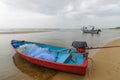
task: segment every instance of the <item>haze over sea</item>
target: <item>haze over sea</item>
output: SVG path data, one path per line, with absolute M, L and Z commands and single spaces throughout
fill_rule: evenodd
M 0 40 L 1 38 L 0 45 L 1 45 L 0 52 L 0 65 L 1 63 L 0 70 L 0 80 L 36 80 L 47 80 L 52 77 L 54 77 L 52 76 L 61 72 L 41 67 L 39 67 L 35 65 L 31 64 L 28 62 L 24 60 L 18 56 L 16 54 L 12 48 L 10 44 L 10 41 L 14 39 L 19 40 L 23 40 L 30 41 L 39 42 L 47 44 L 59 46 L 64 47 L 72 48 L 71 44 L 72 44 L 73 41 L 86 41 L 89 47 L 91 46 L 93 47 L 102 46 L 108 42 L 112 40 L 120 38 L 120 29 L 103 29 L 101 33 L 100 31 L 100 34 L 83 34 L 81 30 L 79 29 L 41 29 L 10 29 L 6 30 L 7 29 L 0 31 Z M 74 76 L 74 74 L 68 73 L 67 74 Z

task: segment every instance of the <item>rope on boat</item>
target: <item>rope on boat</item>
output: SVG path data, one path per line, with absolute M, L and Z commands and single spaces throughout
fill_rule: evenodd
M 113 48 L 120 47 L 120 46 L 107 46 L 103 47 L 90 47 L 86 49 L 95 49 L 106 48 Z

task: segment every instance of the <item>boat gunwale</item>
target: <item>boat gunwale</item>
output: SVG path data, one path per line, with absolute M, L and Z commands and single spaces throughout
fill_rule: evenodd
M 26 55 L 18 50 L 17 50 L 13 47 L 17 54 L 20 54 L 21 58 L 23 56 L 28 57 L 32 59 L 43 61 L 54 64 L 62 65 L 75 67 L 87 67 L 87 63 L 85 62 L 87 62 L 87 58 L 84 58 L 83 64 L 68 64 L 57 62 L 55 62 L 51 61 L 38 58 L 35 58 L 28 55 Z M 23 59 L 28 60 L 26 58 Z M 21 57 L 21 55 L 22 55 L 22 56 Z

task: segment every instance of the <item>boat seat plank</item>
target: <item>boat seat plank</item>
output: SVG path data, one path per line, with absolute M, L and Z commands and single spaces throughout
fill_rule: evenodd
M 56 62 L 65 63 L 67 63 L 71 56 L 71 54 L 67 53 L 58 53 L 58 54 Z
M 72 64 L 83 64 L 84 58 L 83 54 L 73 53 L 72 54 L 73 59 L 74 57 L 74 62 L 73 60 L 69 60 L 69 62 L 67 63 Z

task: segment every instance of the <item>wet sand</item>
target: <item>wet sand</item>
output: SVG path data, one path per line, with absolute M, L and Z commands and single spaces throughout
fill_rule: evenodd
M 2 47 L 0 49 L 1 52 L 0 57 L 1 60 L 0 61 L 1 66 L 0 67 L 0 80 L 120 80 L 120 75 L 119 77 L 120 69 L 120 48 L 112 48 L 102 49 L 97 52 L 97 53 L 89 57 L 92 57 L 92 61 L 90 58 L 89 60 L 89 64 L 86 75 L 83 76 L 75 74 L 59 71 L 42 67 L 32 64 L 18 56 L 12 48 L 10 44 L 10 40 L 15 38 L 16 39 L 24 39 L 28 40 L 37 41 L 39 41 L 34 38 L 39 38 L 37 33 L 37 37 L 33 36 L 33 38 L 27 36 L 32 34 L 25 34 L 19 35 L 13 34 L 15 35 L 2 35 L 1 37 L 2 41 L 0 43 Z M 110 42 L 104 46 L 113 46 L 120 45 L 120 39 L 118 39 Z M 59 43 L 63 46 L 69 46 L 67 42 L 67 45 L 64 45 L 64 43 Z M 50 43 L 52 44 L 56 44 L 56 42 L 54 43 Z M 53 41 L 54 40 L 50 41 L 53 42 Z M 91 50 L 90 53 L 92 52 Z M 45 42 L 44 40 L 43 42 Z M 70 40 L 69 42 L 71 42 Z M 59 45 L 58 43 L 57 45 Z M 5 39 L 2 39 L 3 38 Z
M 92 75 L 92 76 L 94 79 L 95 80 L 120 80 L 120 47 L 115 47 L 116 48 L 112 48 L 104 49 L 100 50 L 97 54 L 95 54 L 93 58 L 96 65 L 95 69 Z M 120 39 L 116 40 L 114 40 L 114 41 L 107 44 L 104 46 L 115 46 L 119 45 L 120 46 Z
M 20 29 L 22 30 L 11 31 L 13 30 L 5 31 L 0 31 L 0 34 L 20 34 L 29 33 L 33 33 L 46 32 L 55 31 L 53 29 L 49 30 L 51 29 L 45 30 L 44 28 L 43 30 L 39 29 L 34 29 L 36 30 L 28 29 L 30 30 L 26 29 L 27 30 Z
M 52 79 L 53 80 L 120 80 L 120 75 L 119 77 L 120 71 L 120 47 L 114 47 L 116 48 L 108 48 L 102 49 L 95 54 L 92 58 L 93 61 L 89 60 L 89 65 L 86 75 L 84 76 L 77 75 L 68 73 L 61 72 L 55 75 Z M 114 46 L 118 45 L 120 46 L 120 39 L 116 40 L 115 40 L 105 45 L 106 46 Z

